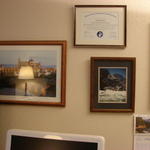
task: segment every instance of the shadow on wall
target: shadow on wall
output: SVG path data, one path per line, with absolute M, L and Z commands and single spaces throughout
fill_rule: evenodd
M 150 57 L 150 47 L 149 43 L 150 37 L 150 31 L 149 16 L 150 18 L 149 11 L 150 13 L 149 9 L 143 9 L 142 6 L 137 8 L 137 5 L 135 8 L 131 8 L 131 7 L 132 6 L 128 7 L 127 20 L 127 46 L 124 52 L 125 52 L 125 55 L 130 56 L 128 55 L 136 57 L 136 89 L 135 96 L 136 94 L 135 101 L 135 111 L 139 111 L 137 110 L 143 111 L 150 110 L 150 102 L 146 100 L 148 100 L 150 96 L 149 87 L 150 89 L 150 80 L 149 78 L 150 70 L 149 66 L 150 62 L 149 55 Z M 143 102 L 143 107 L 145 107 L 145 110 L 142 110 L 141 103 L 141 98 Z M 145 5 L 147 4 L 142 4 Z M 144 93 L 144 97 L 143 95 Z
M 13 39 L 17 40 L 32 40 L 30 39 L 39 40 L 64 40 L 68 39 L 66 34 L 68 34 L 72 35 L 73 31 L 70 24 L 73 22 L 73 15 L 72 6 L 70 1 L 58 0 L 42 0 L 44 1 L 38 0 L 30 0 L 30 4 L 26 1 L 22 1 L 16 0 L 14 1 L 4 1 L 0 6 L 0 16 L 2 24 L 1 25 L 0 31 L 1 35 L 0 39 L 5 40 L 9 40 Z
M 149 27 L 148 30 L 149 28 L 148 35 L 148 40 L 150 40 L 150 25 L 149 23 Z M 150 88 L 150 77 L 148 82 L 149 84 L 147 86 L 149 87 L 147 88 L 149 91 Z M 149 46 L 149 50 L 148 48 L 149 52 L 148 57 L 150 56 L 150 46 L 149 42 L 147 43 Z M 148 110 L 150 110 L 150 100 L 149 103 L 147 106 L 148 106 Z M 148 75 L 150 75 L 150 66 L 148 69 Z M 150 92 L 147 93 L 149 93 L 148 97 L 150 98 Z M 148 64 L 150 64 L 150 59 L 147 60 L 149 60 Z

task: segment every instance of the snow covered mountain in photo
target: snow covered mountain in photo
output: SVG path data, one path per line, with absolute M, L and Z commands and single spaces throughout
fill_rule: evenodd
M 100 77 L 98 89 L 98 102 L 101 103 L 126 103 L 127 99 L 127 82 L 126 75 L 126 71 L 124 68 L 124 73 L 120 73 L 123 69 L 122 70 L 117 68 L 118 69 L 112 68 L 114 69 L 106 68 L 101 68 L 100 71 Z

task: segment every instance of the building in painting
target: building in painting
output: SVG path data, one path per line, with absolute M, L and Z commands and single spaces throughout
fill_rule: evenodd
M 19 57 L 18 62 L 17 64 L 0 64 L 0 76 L 18 76 L 19 71 L 22 65 L 23 66 L 31 66 L 33 68 L 34 74 L 35 77 L 39 77 L 43 75 L 48 75 L 52 73 L 55 73 L 56 71 L 56 67 L 54 66 L 43 66 L 39 63 L 41 62 L 37 62 L 33 59 L 32 58 L 26 61 L 22 61 Z

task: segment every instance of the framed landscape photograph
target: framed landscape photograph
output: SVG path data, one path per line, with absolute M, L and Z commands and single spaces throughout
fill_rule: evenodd
M 134 116 L 134 134 L 145 135 L 150 135 L 150 115 L 142 114 L 137 114 L 135 115 Z
M 94 46 L 109 47 L 113 47 L 124 48 L 126 45 L 126 30 L 127 6 L 125 5 L 75 5 L 75 23 L 74 27 L 75 32 L 74 43 L 75 46 Z
M 0 41 L 0 103 L 30 104 L 41 105 L 65 106 L 65 102 L 66 70 L 66 49 L 67 41 Z
M 135 86 L 135 66 L 136 60 L 135 58 L 123 57 L 91 57 L 91 94 L 90 109 L 91 111 L 110 112 L 134 112 L 134 106 Z

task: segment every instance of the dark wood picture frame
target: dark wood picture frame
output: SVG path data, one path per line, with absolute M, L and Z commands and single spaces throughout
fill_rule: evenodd
M 127 35 L 127 6 L 125 5 L 75 5 L 74 34 L 74 46 L 97 47 L 121 48 L 125 48 L 127 44 L 127 39 L 126 41 Z
M 90 103 L 90 111 L 93 112 L 134 112 L 135 94 L 135 76 L 136 58 L 132 57 L 91 57 L 91 78 Z
M 7 104 L 23 104 L 38 105 L 61 106 L 65 106 L 66 96 L 66 59 L 67 41 L 0 41 L 0 53 L 1 57 L 0 62 L 0 103 Z M 27 68 L 27 66 L 31 68 L 34 78 L 31 82 L 30 78 L 25 78 L 20 75 L 21 67 Z M 26 84 L 25 79 L 29 79 L 28 82 L 28 90 Z M 25 91 L 25 95 L 22 95 L 23 88 Z M 5 77 L 5 82 L 7 83 L 3 83 Z M 18 80 L 22 78 L 24 80 Z M 24 84 L 22 89 L 22 85 L 20 84 Z M 29 72 L 26 74 L 29 75 Z M 13 78 L 13 83 L 12 81 Z

